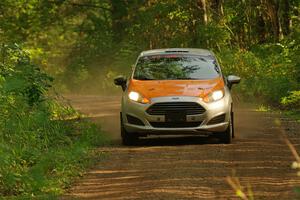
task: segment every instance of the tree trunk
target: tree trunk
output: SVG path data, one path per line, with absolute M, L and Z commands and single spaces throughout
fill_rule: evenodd
M 275 41 L 278 41 L 283 38 L 282 31 L 279 14 L 279 0 L 264 0 L 264 2 L 266 6 L 268 15 L 271 21 L 272 26 L 273 30 L 273 33 Z
M 128 7 L 127 2 L 126 0 L 111 0 L 111 5 L 112 9 L 111 10 L 112 22 L 112 26 L 113 38 L 116 43 L 120 42 L 122 39 L 123 34 L 124 36 L 126 26 L 124 18 L 126 17 L 128 13 L 126 8 Z
M 203 21 L 206 26 L 208 23 L 208 15 L 207 4 L 206 0 L 200 0 L 202 6 L 203 12 Z
M 214 14 L 216 17 L 214 18 L 218 21 L 224 16 L 223 1 L 223 0 L 213 0 L 212 3 L 212 9 L 214 10 Z
M 291 21 L 290 14 L 290 5 L 289 0 L 283 0 L 282 11 L 282 23 L 283 33 L 284 35 L 288 35 L 290 32 Z
M 218 6 L 219 12 L 222 17 L 224 16 L 224 12 L 223 3 L 224 3 L 223 0 L 217 0 L 218 4 Z

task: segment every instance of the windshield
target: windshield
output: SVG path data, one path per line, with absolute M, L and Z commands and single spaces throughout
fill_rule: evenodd
M 195 80 L 212 79 L 216 78 L 220 76 L 220 69 L 217 65 L 216 61 L 211 57 L 198 56 L 188 55 L 169 55 L 161 55 L 145 56 L 140 58 L 137 63 L 134 74 L 133 78 L 139 80 L 187 80 L 191 79 Z

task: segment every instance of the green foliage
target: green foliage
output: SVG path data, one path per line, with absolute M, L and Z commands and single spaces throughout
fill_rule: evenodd
M 230 33 L 228 30 L 221 26 L 215 23 L 209 23 L 211 24 L 203 25 L 198 27 L 197 35 L 198 37 L 197 42 L 197 46 L 215 49 L 220 51 L 222 49 L 227 46 L 229 41 L 230 41 Z
M 56 194 L 61 193 L 63 188 L 69 183 L 71 177 L 80 173 L 88 160 L 90 148 L 101 143 L 103 139 L 101 134 L 98 134 L 98 128 L 89 123 L 76 120 L 70 120 L 78 115 L 76 111 L 67 106 L 63 106 L 45 95 L 51 84 L 52 79 L 31 62 L 28 53 L 24 51 L 16 45 L 3 45 L 0 52 L 2 62 L 0 74 L 0 106 L 1 110 L 0 117 L 0 196 L 12 196 L 33 197 L 40 194 Z
M 110 93 L 119 91 L 112 83 L 113 75 L 124 74 L 129 72 L 139 52 L 146 49 L 158 48 L 181 47 L 210 48 L 218 54 L 227 73 L 235 73 L 243 78 L 240 90 L 245 97 L 253 96 L 258 97 L 266 102 L 278 105 L 281 98 L 287 95 L 290 91 L 299 90 L 300 72 L 299 54 L 300 28 L 299 18 L 300 8 L 298 0 L 286 1 L 233 0 L 219 1 L 168 0 L 134 1 L 119 0 L 53 1 L 42 1 L 30 0 L 25 2 L 4 0 L 0 4 L 0 10 L 3 11 L 0 18 L 0 42 L 19 42 L 29 51 L 34 62 L 56 78 L 53 84 L 61 91 L 65 92 L 96 93 Z M 17 82 L 13 81 L 16 87 Z
M 280 105 L 281 98 L 287 95 L 290 91 L 299 89 L 300 85 L 297 79 L 297 64 L 292 61 L 294 58 L 294 52 L 287 46 L 277 43 L 279 44 L 270 44 L 255 46 L 250 50 L 228 50 L 218 53 L 222 65 L 226 74 L 236 73 L 244 79 L 238 87 L 238 90 L 249 99 L 253 98 L 261 100 L 274 105 Z
M 300 91 L 291 91 L 288 96 L 284 97 L 281 99 L 281 103 L 284 107 L 292 109 L 300 109 Z
M 14 44 L 15 45 L 3 45 L 0 49 L 0 60 L 2 60 L 1 66 L 0 76 L 2 80 L 1 89 L 2 87 L 1 94 L 7 96 L 17 96 L 27 101 L 28 105 L 32 106 L 42 101 L 43 101 L 43 96 L 50 86 L 50 82 L 54 80 L 46 74 L 40 71 L 38 67 L 30 62 L 30 59 L 28 53 L 22 50 L 18 45 Z

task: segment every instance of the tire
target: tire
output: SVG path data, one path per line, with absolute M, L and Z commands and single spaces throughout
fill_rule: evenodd
M 231 116 L 232 130 L 232 138 L 235 138 L 235 134 L 234 121 L 234 113 L 235 112 L 231 111 Z
M 231 112 L 230 116 L 229 125 L 226 130 L 222 133 L 221 132 L 219 138 L 221 142 L 221 143 L 228 144 L 230 144 L 232 141 L 233 136 L 234 138 L 234 133 L 233 118 L 233 112 Z
M 134 135 L 131 133 L 127 132 L 125 128 L 124 127 L 122 118 L 122 114 L 120 112 L 120 118 L 121 128 L 121 132 L 122 144 L 128 146 L 132 146 L 137 144 L 138 142 L 138 137 Z

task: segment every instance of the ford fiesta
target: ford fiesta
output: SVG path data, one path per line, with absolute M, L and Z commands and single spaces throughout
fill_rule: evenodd
M 123 144 L 130 145 L 136 143 L 139 137 L 145 137 L 149 135 L 182 135 L 186 134 L 201 135 L 214 134 L 224 143 L 230 143 L 234 136 L 233 115 L 233 104 L 230 90 L 232 85 L 240 82 L 240 78 L 236 76 L 231 75 L 225 78 L 222 74 L 221 69 L 214 54 L 211 51 L 203 49 L 183 49 L 161 49 L 145 51 L 140 54 L 131 75 L 128 79 L 122 76 L 117 77 L 114 81 L 115 84 L 121 86 L 123 91 L 120 116 L 121 128 L 121 133 Z

